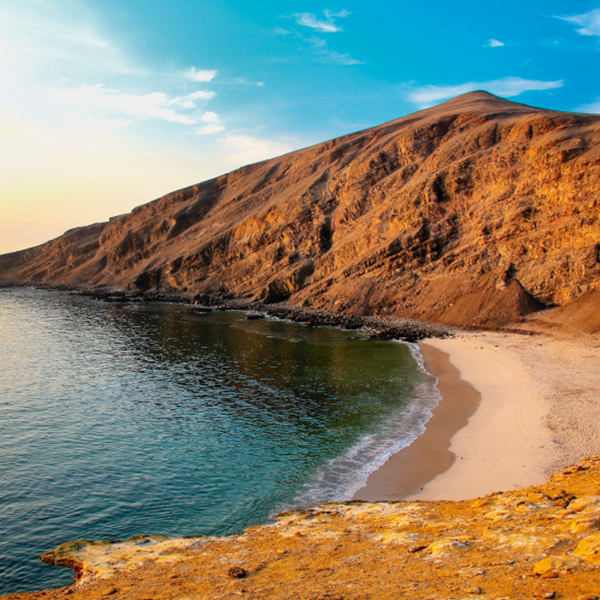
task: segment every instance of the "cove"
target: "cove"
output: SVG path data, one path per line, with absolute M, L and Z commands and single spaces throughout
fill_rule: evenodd
M 275 513 L 293 507 L 349 498 L 376 467 L 420 433 L 438 397 L 434 379 L 422 371 L 407 344 L 367 340 L 356 333 L 330 328 L 312 328 L 277 320 L 250 320 L 241 312 L 188 313 L 183 306 L 157 303 L 110 304 L 67 293 L 15 288 L 0 292 L 0 531 L 0 594 L 68 585 L 72 580 L 71 571 L 44 566 L 37 557 L 43 552 L 71 539 L 125 538 L 140 534 L 189 535 L 228 535 L 267 521 Z

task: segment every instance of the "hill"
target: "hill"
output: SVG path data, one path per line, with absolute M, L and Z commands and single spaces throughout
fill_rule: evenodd
M 549 111 L 507 101 L 483 92 L 474 92 L 434 107 L 377 127 L 236 170 L 215 179 L 174 192 L 104 223 L 70 230 L 61 237 L 31 249 L 0 256 L 0 278 L 21 283 L 79 286 L 101 286 L 129 290 L 158 290 L 195 296 L 242 297 L 270 303 L 286 300 L 295 305 L 359 315 L 391 315 L 465 326 L 497 327 L 522 320 L 526 315 L 554 307 L 543 320 L 590 333 L 600 330 L 600 116 Z

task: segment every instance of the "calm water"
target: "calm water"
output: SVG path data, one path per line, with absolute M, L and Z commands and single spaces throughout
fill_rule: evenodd
M 421 371 L 406 344 L 351 339 L 357 334 L 322 328 L 314 329 L 278 321 L 247 321 L 244 313 L 187 314 L 183 307 L 160 304 L 120 305 L 102 303 L 64 293 L 29 290 L 0 290 L 0 594 L 71 584 L 72 571 L 43 565 L 37 557 L 43 552 L 74 538 L 125 538 L 138 534 L 229 534 L 266 521 L 276 512 L 294 506 L 350 497 L 364 483 L 366 476 L 392 453 L 411 441 L 423 428 L 423 424 L 438 398 L 433 380 Z

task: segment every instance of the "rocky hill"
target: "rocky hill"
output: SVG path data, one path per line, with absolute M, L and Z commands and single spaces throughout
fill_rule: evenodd
M 459 325 L 494 327 L 521 320 L 526 315 L 555 306 L 543 319 L 592 333 L 600 329 L 600 117 L 543 110 L 503 100 L 483 92 L 475 92 L 389 123 L 244 168 L 168 195 L 101 224 L 74 229 L 36 248 L 0 256 L 0 278 L 13 281 L 175 292 L 183 294 L 251 298 L 270 303 L 287 300 L 292 304 L 359 315 L 392 315 Z

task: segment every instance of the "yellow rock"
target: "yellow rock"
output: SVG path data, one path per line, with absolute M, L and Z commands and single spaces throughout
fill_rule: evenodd
M 600 505 L 600 497 L 596 496 L 586 496 L 574 500 L 569 504 L 568 508 L 576 512 L 580 512 L 589 508 L 594 507 Z
M 537 492 L 533 492 L 535 493 L 531 493 L 527 494 L 527 499 L 531 502 L 537 504 L 546 504 L 550 503 L 548 498 L 545 494 Z
M 600 533 L 595 533 L 581 540 L 573 554 L 585 560 L 594 564 L 600 564 Z
M 429 546 L 429 550 L 432 555 L 436 555 L 444 553 L 448 551 L 464 549 L 469 548 L 472 544 L 468 539 L 461 537 L 462 538 L 450 539 L 445 539 L 437 541 L 433 543 Z
M 538 562 L 534 566 L 534 573 L 543 576 L 549 573 L 553 572 L 569 570 L 573 569 L 580 561 L 574 557 L 568 556 L 550 556 Z
M 476 500 L 471 504 L 471 508 L 478 508 L 492 504 L 492 499 L 488 497 L 483 497 L 485 498 L 480 498 Z
M 585 533 L 600 530 L 600 516 L 581 516 L 573 521 L 570 527 L 571 531 L 575 533 Z
M 485 515 L 485 518 L 495 522 L 498 521 L 503 521 L 511 517 L 510 511 L 503 509 L 499 509 L 490 512 Z

